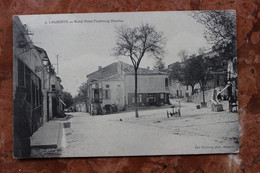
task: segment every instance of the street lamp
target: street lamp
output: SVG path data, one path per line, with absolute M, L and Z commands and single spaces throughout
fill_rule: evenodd
M 35 66 L 35 71 L 36 73 L 39 72 L 43 71 L 45 69 L 43 67 L 46 66 L 44 67 L 49 67 L 50 65 L 49 66 L 49 61 L 47 57 L 44 57 L 42 60 L 43 66 L 42 65 L 38 66 Z
M 48 66 L 49 65 L 49 61 L 47 57 L 44 57 L 42 60 L 44 66 Z

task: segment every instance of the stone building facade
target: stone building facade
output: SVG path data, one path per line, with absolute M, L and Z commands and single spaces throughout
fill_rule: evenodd
M 112 112 L 115 110 L 124 110 L 130 107 L 134 106 L 134 69 L 132 65 L 127 64 L 123 62 L 116 62 L 104 67 L 99 67 L 98 70 L 88 75 L 87 76 L 87 82 L 89 86 L 89 100 L 88 108 L 92 114 L 100 114 L 106 112 Z M 159 105 L 169 104 L 169 82 L 167 73 L 163 72 L 156 71 L 144 68 L 139 68 L 138 73 L 138 105 L 141 106 L 161 106 Z

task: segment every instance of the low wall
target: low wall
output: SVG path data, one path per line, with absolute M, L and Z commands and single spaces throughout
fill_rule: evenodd
M 201 91 L 200 93 L 196 94 L 193 95 L 188 97 L 187 100 L 188 102 L 192 102 L 197 104 L 201 104 L 199 103 L 203 102 L 203 94 Z M 210 103 L 210 102 L 208 101 L 213 99 L 213 95 L 214 89 L 209 89 L 211 90 L 208 90 L 204 92 L 205 94 L 205 103 L 206 101 L 208 106 Z

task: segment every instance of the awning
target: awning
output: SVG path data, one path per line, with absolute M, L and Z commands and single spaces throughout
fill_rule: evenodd
M 59 101 L 65 106 L 67 105 L 59 98 Z
M 226 85 L 222 90 L 217 93 L 217 95 L 218 95 L 225 91 L 228 87 L 232 85 L 232 83 L 230 83 Z

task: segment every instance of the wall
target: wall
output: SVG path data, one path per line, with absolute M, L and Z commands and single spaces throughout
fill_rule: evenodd
M 18 85 L 17 80 L 18 82 L 18 64 L 17 59 L 21 60 L 33 73 L 41 79 L 41 82 L 43 79 L 43 71 L 36 71 L 36 66 L 43 66 L 42 60 L 41 60 L 39 52 L 35 49 L 34 48 L 32 44 L 28 44 L 30 45 L 26 47 L 19 47 L 19 42 L 23 42 L 28 43 L 31 41 L 27 34 L 23 34 L 26 33 L 26 32 L 23 25 L 18 17 L 14 17 L 14 20 L 15 24 L 13 28 L 14 33 L 13 37 L 14 47 L 13 52 L 13 56 L 14 68 L 16 68 L 14 71 L 14 81 L 13 85 L 14 93 L 17 85 Z
M 103 101 L 102 106 L 106 105 L 107 104 L 116 104 L 118 106 L 119 110 L 121 110 L 125 107 L 125 103 L 124 86 L 124 82 L 122 81 L 102 81 L 102 87 L 104 92 L 104 90 L 109 89 L 110 91 L 110 95 L 109 99 L 106 99 L 103 92 Z M 109 85 L 109 88 L 106 88 L 106 85 Z
M 138 75 L 138 81 L 137 79 L 138 85 L 137 93 L 169 93 L 169 87 L 165 87 L 165 78 L 169 78 L 168 77 L 167 75 Z M 125 75 L 125 90 L 126 100 L 128 100 L 128 93 L 134 93 L 135 91 L 135 80 L 134 75 Z
M 189 96 L 188 101 L 199 104 L 201 104 L 201 103 L 203 100 L 203 93 L 202 91 L 198 93 L 191 96 Z M 205 99 L 205 102 L 207 102 L 208 107 L 210 103 L 210 99 L 211 100 L 213 99 L 213 95 L 214 89 L 211 89 L 204 92 Z
M 183 85 L 179 82 L 175 81 L 172 81 L 170 85 L 169 90 L 171 94 L 174 98 L 183 97 L 187 94 L 186 93 L 190 95 L 191 95 L 192 90 L 190 85 L 189 87 L 188 85 L 188 89 L 187 86 Z

